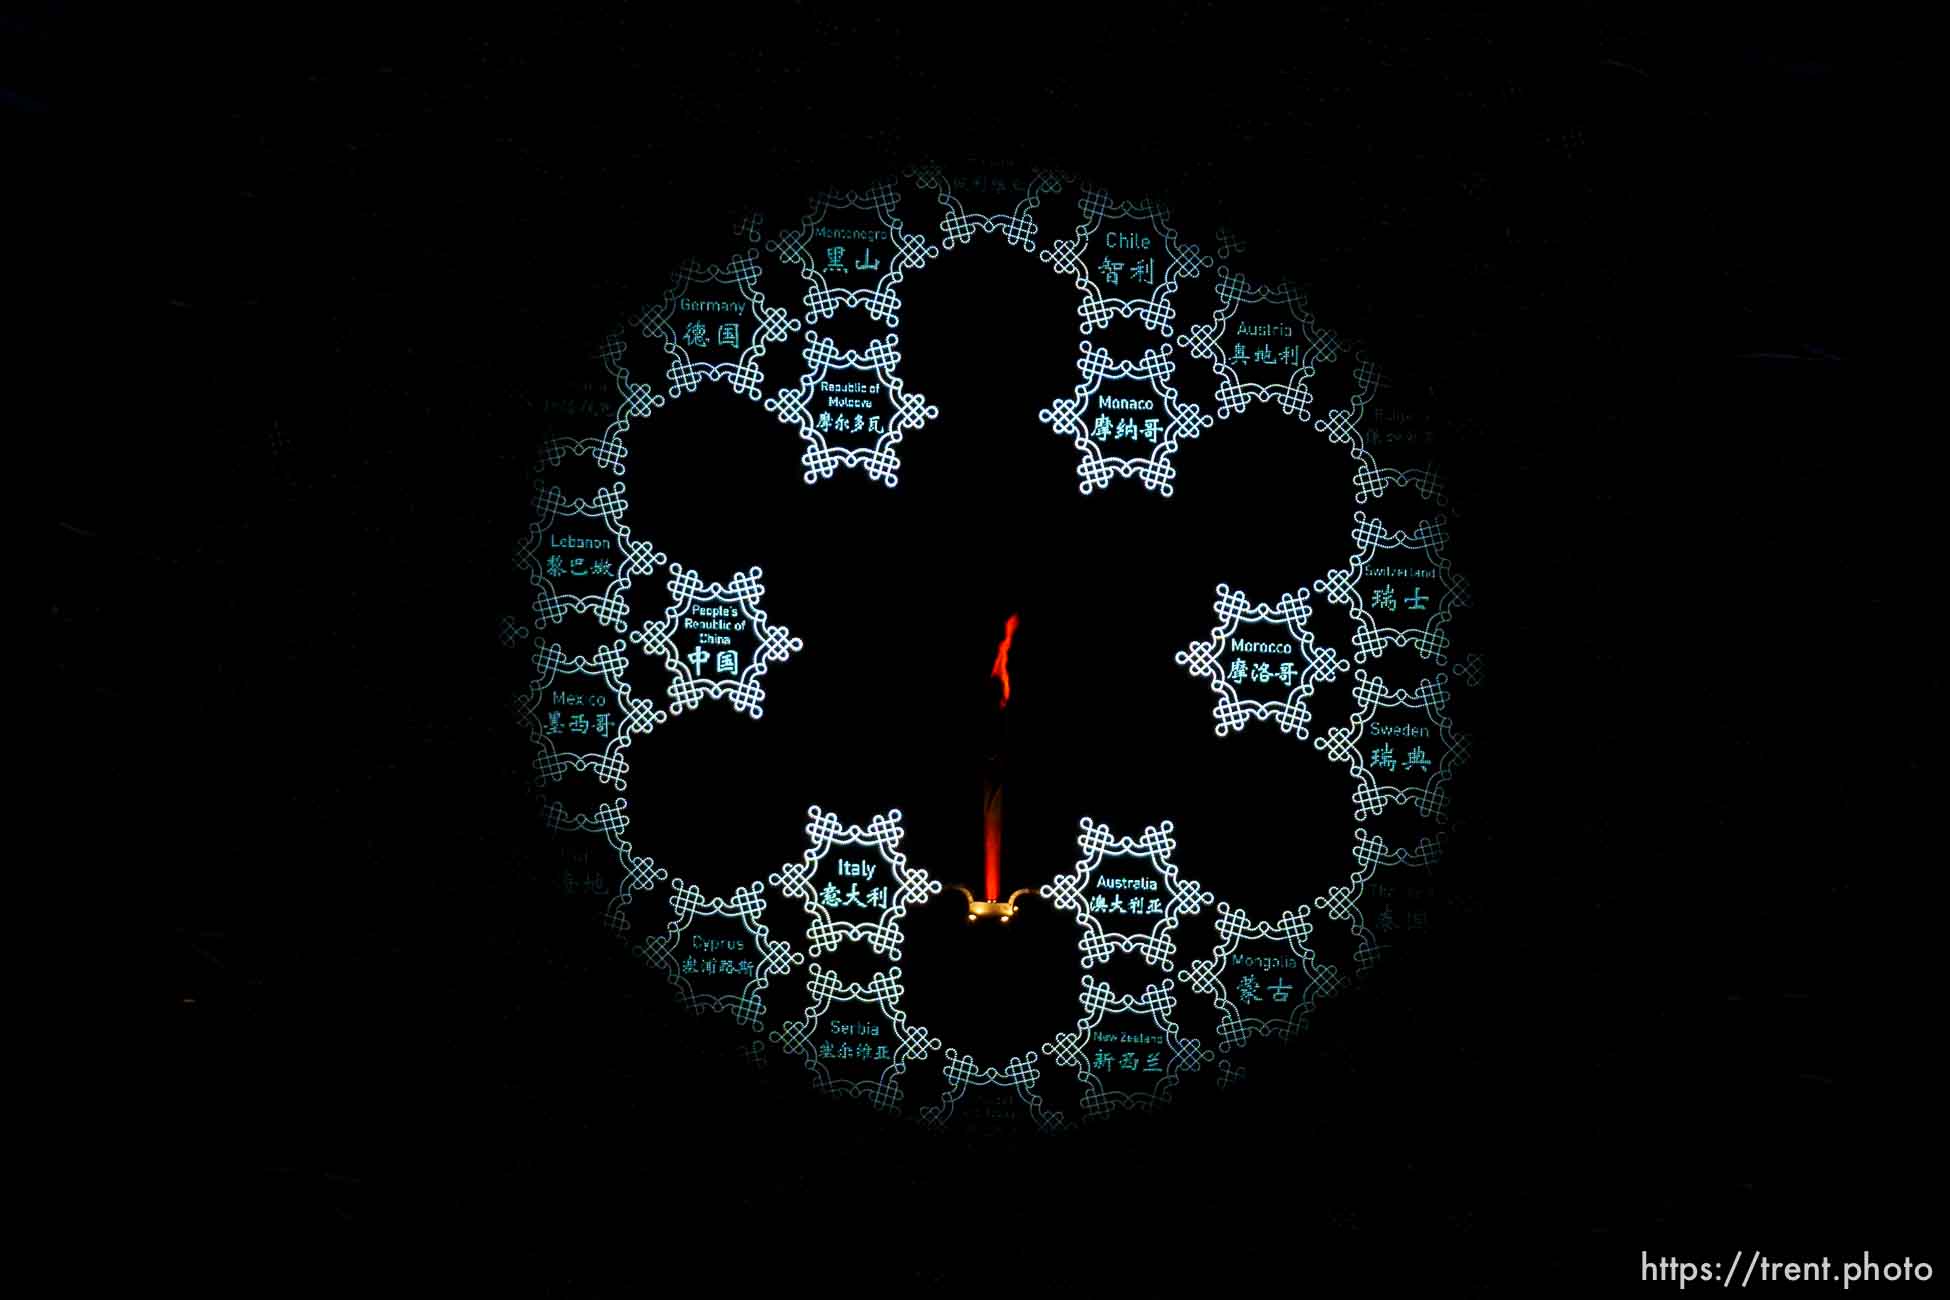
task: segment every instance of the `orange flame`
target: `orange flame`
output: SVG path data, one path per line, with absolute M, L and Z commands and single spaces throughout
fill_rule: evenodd
M 1010 696 L 1010 681 L 1008 669 L 1008 658 L 1013 638 L 1018 626 L 1019 616 L 1012 613 L 1006 621 L 1004 636 L 999 644 L 997 655 L 990 676 L 1000 680 L 1002 687 L 1001 703 L 999 707 L 1005 708 Z

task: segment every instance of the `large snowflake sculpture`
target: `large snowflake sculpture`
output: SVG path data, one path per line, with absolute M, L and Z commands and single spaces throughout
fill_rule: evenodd
M 1226 229 L 1202 245 L 1182 237 L 1162 202 L 1123 200 L 1060 171 L 1013 167 L 993 174 L 929 164 L 861 189 L 827 191 L 769 241 L 758 213 L 739 222 L 723 260 L 681 262 L 662 295 L 602 339 L 575 410 L 590 423 L 551 429 L 538 451 L 533 523 L 515 554 L 530 587 L 526 615 L 503 620 L 501 643 L 525 652 L 530 672 L 513 710 L 529 738 L 543 824 L 600 847 L 604 922 L 697 1013 L 724 1016 L 750 1034 L 750 1056 L 798 1060 L 817 1088 L 942 1128 L 1004 1104 L 1042 1133 L 1164 1103 L 1196 1075 L 1223 1087 L 1245 1076 L 1238 1058 L 1251 1043 L 1299 1034 L 1321 1001 L 1352 985 L 1385 953 L 1397 906 L 1420 907 L 1404 880 L 1440 859 L 1453 777 L 1471 748 L 1452 713 L 1452 688 L 1481 686 L 1486 664 L 1451 645 L 1471 588 L 1450 563 L 1447 486 L 1413 451 L 1428 441 L 1407 411 L 1377 405 L 1390 383 L 1367 354 L 1320 323 L 1298 286 L 1250 280 L 1238 264 L 1245 244 Z M 900 444 L 942 414 L 900 380 L 902 287 L 950 253 L 981 242 L 1039 264 L 1074 286 L 1078 384 L 1038 416 L 1076 448 L 1082 497 L 1133 477 L 1161 499 L 1174 494 L 1181 445 L 1259 406 L 1346 456 L 1353 548 L 1326 567 L 1295 555 L 1269 603 L 1218 583 L 1212 632 L 1176 653 L 1176 665 L 1210 687 L 1217 736 L 1269 719 L 1349 774 L 1352 858 L 1306 866 L 1305 897 L 1252 912 L 1181 875 L 1170 820 L 1128 836 L 1082 819 L 1076 864 L 1033 891 L 1077 926 L 1078 1002 L 1012 1055 L 984 1059 L 910 1021 L 901 962 L 913 910 L 942 895 L 942 884 L 907 861 L 898 809 L 856 824 L 810 808 L 803 857 L 714 896 L 638 851 L 631 754 L 711 699 L 761 720 L 767 670 L 807 647 L 767 616 L 759 567 L 711 584 L 632 531 L 626 486 L 666 413 L 712 384 L 752 400 L 800 435 L 803 481 L 814 488 L 855 467 L 890 490 L 900 484 Z M 638 583 L 655 572 L 671 598 L 656 618 L 632 609 Z M 1429 830 L 1392 847 L 1372 830 L 1413 817 Z M 1407 658 L 1414 687 L 1388 685 Z M 1346 687 L 1351 704 L 1318 717 Z

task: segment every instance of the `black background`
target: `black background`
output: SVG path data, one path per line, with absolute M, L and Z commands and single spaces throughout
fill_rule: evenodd
M 1931 854 L 1906 833 L 1930 740 L 1894 704 L 1922 690 L 1904 436 L 1872 411 L 1853 349 L 1862 142 L 1844 33 L 1822 23 L 1230 8 L 866 16 L 801 8 L 557 20 L 207 22 L 121 35 L 98 63 L 58 13 L 13 19 L 7 107 L 27 161 L 77 192 L 113 191 L 89 216 L 134 266 L 122 308 L 86 327 L 104 368 L 68 398 L 48 495 L 60 690 L 95 707 L 64 771 L 113 797 L 102 861 L 128 867 L 161 953 L 140 976 L 161 1033 L 126 1097 L 157 1267 L 228 1290 L 351 1277 L 553 1290 L 790 1278 L 860 1286 L 1081 1276 L 1109 1285 L 1424 1272 L 1448 1286 L 1635 1286 L 1640 1254 L 1896 1254 L 1926 1249 L 1916 1185 L 1936 1163 L 1918 957 L 1906 931 Z M 529 434 L 505 406 L 510 378 L 638 302 L 694 232 L 920 156 L 1045 158 L 1097 177 L 1144 176 L 1303 256 L 1322 311 L 1432 389 L 1472 439 L 1448 449 L 1492 682 L 1436 929 L 1255 1073 L 1240 1100 L 1059 1143 L 983 1147 L 869 1122 L 745 1073 L 687 1021 L 556 880 L 522 788 L 528 756 L 506 717 L 507 542 L 526 528 Z

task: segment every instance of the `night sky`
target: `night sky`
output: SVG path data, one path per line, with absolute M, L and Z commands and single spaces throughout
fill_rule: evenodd
M 1640 1251 L 1726 1259 L 1737 1249 L 1844 1256 L 1928 1251 L 1912 1172 L 1938 1160 L 1912 920 L 1925 911 L 1921 774 L 1935 740 L 1905 715 L 1936 681 L 1920 664 L 1922 495 L 1901 430 L 1854 388 L 1864 139 L 1843 34 L 1812 23 L 1230 6 L 953 9 L 874 16 L 802 6 L 571 18 L 199 20 L 119 34 L 95 64 L 71 14 L 10 18 L 4 110 L 24 171 L 89 204 L 131 277 L 68 336 L 88 373 L 54 403 L 45 502 L 57 688 L 82 714 L 55 730 L 72 870 L 149 937 L 135 987 L 154 1024 L 122 1108 L 136 1135 L 115 1161 L 150 1197 L 152 1276 L 279 1292 L 337 1280 L 563 1291 L 797 1280 L 859 1291 L 998 1273 L 996 1284 L 1303 1286 L 1342 1274 L 1497 1289 L 1541 1279 L 1573 1292 L 1637 1286 Z M 529 754 L 504 705 L 516 684 L 494 628 L 522 597 L 508 548 L 526 529 L 532 432 L 511 400 L 589 333 L 661 290 L 664 270 L 750 206 L 795 216 L 805 195 L 924 159 L 988 155 L 1145 179 L 1275 247 L 1343 333 L 1373 339 L 1469 433 L 1446 452 L 1491 676 L 1435 927 L 1286 1053 L 1260 1053 L 1243 1097 L 1052 1143 L 938 1140 L 748 1073 L 554 883 L 561 869 L 524 793 Z

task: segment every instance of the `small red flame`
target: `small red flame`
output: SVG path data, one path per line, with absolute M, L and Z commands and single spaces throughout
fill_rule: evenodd
M 991 673 L 991 677 L 1000 680 L 1002 688 L 1001 702 L 999 707 L 1005 708 L 1010 696 L 1010 681 L 1008 669 L 1008 658 L 1013 638 L 1018 626 L 1019 616 L 1012 613 L 1006 621 L 1004 636 L 999 644 L 997 655 Z

